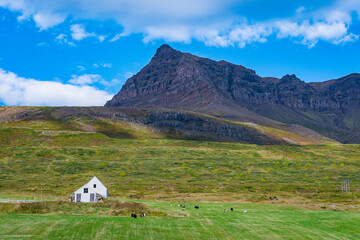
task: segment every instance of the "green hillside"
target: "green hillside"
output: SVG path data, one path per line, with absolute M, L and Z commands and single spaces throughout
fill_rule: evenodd
M 343 145 L 329 142 L 325 145 L 262 145 L 189 140 L 162 133 L 157 130 L 142 124 L 116 121 L 102 118 L 88 117 L 76 117 L 61 119 L 42 118 L 17 121 L 3 121 L 0 126 L 0 195 L 22 194 L 39 196 L 40 184 L 44 184 L 44 194 L 68 197 L 74 191 L 95 175 L 108 187 L 110 196 L 123 198 L 177 200 L 182 201 L 237 201 L 268 202 L 268 196 L 278 196 L 279 204 L 304 205 L 310 208 L 327 209 L 334 203 L 338 209 L 355 210 L 359 209 L 360 183 L 360 145 Z M 292 133 L 260 126 L 250 126 L 260 130 L 291 138 Z M 342 193 L 340 181 L 350 178 L 352 193 Z

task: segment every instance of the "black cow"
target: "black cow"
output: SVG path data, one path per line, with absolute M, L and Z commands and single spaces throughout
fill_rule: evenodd
M 234 209 L 232 208 L 229 209 L 232 211 L 234 211 Z
M 132 212 L 131 217 L 136 218 L 137 218 L 137 215 L 133 213 Z
M 199 209 L 199 206 L 195 206 L 195 209 Z

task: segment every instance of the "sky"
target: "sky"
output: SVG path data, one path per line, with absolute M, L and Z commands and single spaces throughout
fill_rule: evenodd
M 159 46 L 166 43 L 178 50 L 217 60 L 224 60 L 253 69 L 262 77 L 281 77 L 287 74 L 294 74 L 305 82 L 323 81 L 337 78 L 356 72 L 360 72 L 360 0 L 234 0 L 60 0 L 0 0 L 0 105 L 11 106 L 102 106 L 117 93 L 128 78 L 140 71 L 150 60 Z

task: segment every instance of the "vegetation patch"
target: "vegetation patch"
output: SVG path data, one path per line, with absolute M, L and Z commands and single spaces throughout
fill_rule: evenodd
M 137 202 L 106 201 L 103 203 L 76 203 L 68 202 L 52 201 L 47 202 L 18 203 L 0 203 L 0 213 L 32 214 L 60 214 L 83 215 L 101 215 L 124 216 L 130 216 L 131 213 L 140 214 L 144 213 L 148 216 L 167 216 L 167 214 L 157 209 L 152 209 L 146 206 L 145 204 Z

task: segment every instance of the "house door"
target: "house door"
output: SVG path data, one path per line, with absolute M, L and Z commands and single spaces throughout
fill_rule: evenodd
M 94 202 L 95 195 L 96 194 L 92 193 L 90 195 L 90 202 Z
M 76 202 L 81 202 L 81 193 L 78 193 L 76 196 Z

